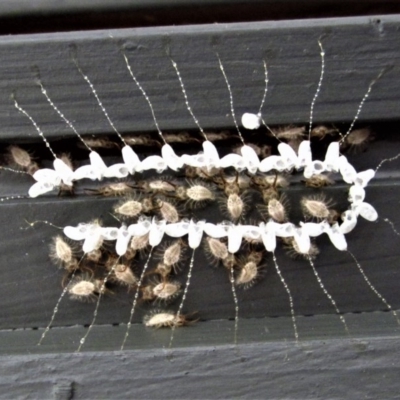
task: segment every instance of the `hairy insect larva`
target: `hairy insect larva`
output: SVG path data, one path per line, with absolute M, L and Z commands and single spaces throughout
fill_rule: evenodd
M 213 260 L 217 262 L 217 263 L 221 260 L 222 260 L 226 259 L 229 255 L 228 249 L 227 245 L 220 240 L 215 238 L 207 237 L 206 240 L 206 245 L 207 253 L 212 256 Z
M 13 145 L 8 148 L 9 159 L 9 163 L 18 165 L 20 167 L 25 171 L 31 175 L 33 175 L 39 168 L 38 164 L 32 160 L 31 155 L 25 150 L 15 145 Z
M 268 215 L 275 221 L 281 223 L 282 223 L 286 222 L 288 217 L 287 212 L 288 207 L 287 202 L 288 204 L 286 197 L 282 195 L 281 195 L 280 199 L 277 199 L 273 198 L 268 201 L 267 210 Z
M 166 277 L 170 275 L 172 271 L 172 266 L 161 262 L 159 264 L 158 262 L 156 269 L 155 268 L 154 272 L 165 278 Z
M 180 220 L 180 216 L 178 210 L 174 204 L 170 201 L 164 200 L 166 199 L 162 199 L 158 198 L 160 199 L 156 199 L 156 204 L 158 208 L 158 212 L 160 213 L 162 219 L 166 220 L 169 223 L 175 223 L 179 221 Z
M 248 203 L 250 199 L 248 195 L 241 195 L 233 193 L 224 198 L 219 200 L 220 206 L 223 212 L 234 222 L 238 221 L 245 216 L 248 210 Z
M 119 283 L 123 285 L 132 286 L 136 285 L 138 283 L 138 279 L 134 274 L 129 266 L 124 264 L 118 263 L 115 267 L 114 272 L 115 280 Z
M 178 186 L 170 181 L 173 179 L 168 179 L 168 177 L 164 177 L 162 178 L 143 181 L 138 182 L 138 187 L 145 191 L 149 192 L 158 193 L 170 193 L 175 191 L 177 187 Z
M 127 217 L 136 217 L 140 215 L 143 211 L 143 207 L 141 202 L 136 200 L 130 199 L 132 200 L 126 200 L 122 202 L 117 204 L 114 208 L 114 212 L 120 215 Z
M 179 263 L 181 261 L 184 250 L 184 246 L 182 240 L 177 240 L 168 246 L 163 252 L 162 260 L 165 265 L 175 268 Z
M 315 196 L 311 196 L 302 198 L 301 203 L 302 208 L 305 215 L 319 220 L 328 219 L 331 215 L 331 211 L 330 209 L 333 205 L 332 199 L 327 201 L 324 195 L 317 195 Z
M 237 194 L 230 194 L 226 202 L 226 207 L 230 216 L 233 221 L 236 221 L 244 215 L 247 207 L 241 196 Z
M 136 135 L 124 135 L 124 139 L 127 144 L 130 145 L 148 146 L 150 147 L 154 146 L 155 147 L 160 147 L 160 143 L 159 141 L 152 138 L 148 135 L 140 135 L 134 134 Z
M 168 143 L 200 143 L 199 139 L 195 137 L 188 132 L 180 132 L 178 133 L 165 133 L 163 134 L 165 139 Z
M 195 181 L 189 181 L 189 187 L 185 187 L 181 186 L 176 189 L 176 195 L 179 199 L 187 201 L 187 205 L 192 208 L 200 208 L 206 205 L 211 201 L 215 200 L 215 195 L 213 191 L 207 186 L 203 183 L 198 183 Z
M 68 292 L 72 300 L 73 299 L 83 301 L 93 301 L 98 293 L 102 284 L 101 280 L 94 280 L 84 276 L 81 276 L 76 278 L 74 282 L 73 281 L 69 287 Z
M 320 125 L 313 128 L 312 127 L 311 134 L 311 138 L 316 138 L 320 140 L 324 139 L 327 135 L 333 136 L 335 135 L 339 135 L 340 133 L 337 128 Z
M 188 321 L 186 317 L 182 314 L 178 317 L 175 313 L 167 311 L 159 311 L 157 310 L 148 315 L 144 317 L 143 322 L 146 327 L 156 328 L 157 329 L 163 327 L 167 327 L 171 328 L 174 326 L 178 327 L 187 325 Z
M 67 240 L 62 237 L 58 235 L 53 238 L 52 243 L 50 247 L 50 257 L 55 263 L 64 265 L 68 271 L 70 270 L 69 266 L 77 265 L 77 261 L 75 257 L 75 251 L 72 247 L 67 241 Z
M 361 129 L 353 130 L 346 136 L 343 142 L 342 147 L 347 148 L 352 151 L 361 151 L 365 149 L 368 144 L 372 139 L 372 133 L 370 129 L 366 128 Z
M 239 286 L 243 286 L 244 289 L 251 287 L 254 283 L 257 277 L 258 273 L 258 267 L 256 263 L 251 261 L 247 262 L 240 267 L 240 270 L 238 275 L 235 280 L 235 285 Z
M 274 136 L 281 140 L 286 140 L 301 139 L 305 137 L 305 127 L 297 127 L 290 126 L 286 127 L 283 127 L 271 130 L 274 134 Z
M 84 143 L 80 142 L 78 142 L 78 146 L 84 148 L 86 148 L 85 143 L 88 147 L 93 148 L 105 148 L 103 149 L 119 148 L 119 145 L 115 142 L 111 140 L 107 137 L 98 138 L 94 137 L 93 138 L 85 137 L 83 139 Z
M 263 257 L 263 252 L 257 252 L 253 251 L 246 257 L 239 262 L 239 266 L 240 270 L 235 280 L 235 285 L 242 287 L 245 289 L 247 289 L 254 285 L 259 278 L 260 280 L 260 272 L 262 268 L 260 265 Z
M 101 260 L 102 256 L 102 252 L 100 249 L 96 249 L 92 251 L 91 251 L 86 254 L 86 258 L 87 260 L 92 262 L 97 263 Z
M 282 240 L 286 245 L 285 247 L 287 250 L 288 255 L 294 259 L 301 258 L 307 259 L 310 258 L 313 260 L 317 257 L 320 252 L 318 248 L 315 243 L 311 241 L 310 249 L 307 253 L 301 252 L 296 241 L 291 238 L 283 238 Z
M 87 189 L 84 191 L 98 195 L 101 195 L 106 197 L 117 196 L 123 196 L 133 192 L 134 191 L 133 187 L 129 184 L 124 182 L 120 182 L 116 183 L 113 183 L 103 186 L 98 189 Z
M 213 142 L 231 139 L 237 139 L 237 136 L 232 134 L 232 133 L 233 132 L 224 130 L 225 131 L 217 132 L 207 132 L 206 134 L 209 141 Z
M 149 245 L 149 234 L 146 234 L 142 236 L 134 236 L 131 240 L 130 244 L 130 248 L 136 251 L 140 251 L 143 252 Z
M 309 178 L 304 181 L 306 186 L 309 187 L 317 188 L 329 186 L 333 185 L 336 182 L 327 175 L 323 174 L 319 174 L 317 175 L 313 175 Z
M 160 283 L 156 284 L 152 287 L 152 292 L 156 301 L 170 302 L 179 295 L 180 289 L 181 286 L 179 282 L 173 281 L 168 281 L 165 277 Z

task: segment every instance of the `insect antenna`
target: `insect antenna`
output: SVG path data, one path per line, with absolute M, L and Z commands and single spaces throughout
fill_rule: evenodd
M 175 70 L 180 83 L 181 89 L 184 96 L 185 102 L 187 109 L 191 115 L 195 123 L 198 127 L 205 140 L 208 140 L 207 136 L 201 126 L 198 120 L 194 114 L 190 106 L 184 84 L 176 62 L 171 58 L 171 61 L 173 66 Z
M 84 79 L 88 84 L 97 102 L 111 127 L 125 146 L 127 144 L 122 136 L 115 126 L 105 108 L 98 95 L 98 94 L 88 76 L 84 73 L 79 64 L 77 58 L 75 54 L 72 54 L 72 59 L 78 70 Z
M 311 138 L 312 126 L 314 109 L 315 103 L 320 92 L 321 87 L 324 75 L 325 67 L 325 52 L 323 48 L 322 44 L 320 40 L 318 40 L 318 42 L 321 52 L 320 50 L 321 62 L 321 70 L 320 77 L 316 91 L 312 100 L 310 109 L 309 130 L 308 139 L 310 142 Z
M 398 325 L 400 325 L 400 321 L 397 313 L 387 301 L 383 296 L 375 287 L 370 281 L 366 274 L 364 270 L 361 266 L 359 262 L 351 251 L 347 250 L 347 251 L 353 259 L 358 269 L 366 282 L 370 288 L 383 303 L 391 312 L 396 320 Z
M 150 100 L 150 99 L 141 85 L 133 73 L 133 72 L 128 59 L 125 53 L 123 52 L 122 52 L 127 68 L 133 80 L 139 89 L 146 100 L 150 108 L 152 114 L 153 120 L 159 135 L 161 138 L 164 144 L 168 144 L 167 143 L 158 124 L 157 119 L 156 120 L 154 109 Z
M 185 287 L 179 307 L 176 315 L 176 319 L 178 322 L 181 315 L 184 303 L 186 299 L 188 291 L 191 281 L 192 273 L 194 264 L 195 248 L 194 248 L 191 256 L 188 274 L 187 277 Z M 173 323 L 170 339 L 168 348 L 171 348 L 173 343 L 175 330 L 177 325 Z
M 336 302 L 328 291 L 325 287 L 320 277 L 310 256 L 307 256 L 308 260 L 315 276 L 321 289 L 322 289 L 324 293 L 331 303 L 340 319 L 344 326 L 345 330 L 348 335 L 350 335 L 350 333 L 345 319 L 338 307 L 336 303 Z
M 297 326 L 296 318 L 294 310 L 294 304 L 292 295 L 289 287 L 286 282 L 278 265 L 276 257 L 275 252 L 272 252 L 272 255 L 276 271 L 287 293 L 289 300 L 290 309 L 292 322 L 294 333 L 296 343 L 298 343 L 299 338 Z
M 79 343 L 80 343 L 76 351 L 76 352 L 80 352 L 90 332 L 94 325 L 96 320 L 101 299 L 105 291 L 105 287 L 108 280 L 114 272 L 118 264 L 121 257 L 118 257 L 116 261 L 103 280 L 99 292 L 95 309 L 94 311 L 92 320 L 85 335 L 80 339 Z
M 127 326 L 124 338 L 120 348 L 120 350 L 123 350 L 128 337 L 131 326 L 134 313 L 137 303 L 139 295 L 143 280 L 145 276 L 149 263 L 151 259 L 154 246 L 152 246 L 141 274 L 138 281 L 135 294 L 130 313 L 130 317 Z

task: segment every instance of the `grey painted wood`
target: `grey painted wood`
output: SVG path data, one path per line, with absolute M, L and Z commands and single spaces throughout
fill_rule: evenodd
M 1 356 L 1 398 L 72 398 L 76 399 L 99 398 L 138 398 L 142 399 L 175 398 L 252 398 L 295 399 L 336 398 L 346 399 L 363 398 L 396 398 L 398 391 L 399 363 L 398 359 L 399 341 L 393 337 L 374 338 L 366 337 L 358 339 L 340 339 L 335 340 L 317 339 L 302 342 L 297 346 L 289 341 L 256 342 L 235 347 L 231 345 L 217 346 L 198 346 L 168 350 L 153 349 L 105 352 L 92 352 L 77 354 L 64 353 L 37 355 Z
M 185 106 L 178 81 L 168 56 L 172 56 L 179 66 L 193 110 L 204 128 L 214 129 L 233 125 L 230 112 L 228 91 L 219 68 L 216 53 L 221 57 L 232 87 L 237 118 L 245 111 L 258 112 L 264 88 L 263 58 L 268 63 L 270 83 L 268 95 L 263 112 L 268 124 L 308 122 L 310 105 L 320 74 L 320 59 L 317 41 L 321 37 L 326 53 L 326 71 L 321 93 L 315 108 L 315 121 L 350 121 L 354 117 L 358 104 L 372 81 L 383 69 L 388 68 L 387 73 L 377 83 L 364 107 L 361 118 L 367 120 L 396 118 L 398 114 L 398 83 L 400 79 L 398 44 L 400 39 L 399 16 L 384 16 L 373 18 L 364 17 L 339 19 L 262 22 L 249 24 L 203 25 L 188 27 L 166 27 L 147 29 L 107 30 L 91 32 L 2 37 L 0 41 L 0 118 L 2 122 L 0 138 L 34 139 L 38 136 L 26 118 L 15 110 L 9 96 L 14 92 L 22 105 L 29 111 L 50 138 L 71 135 L 70 131 L 49 106 L 37 87 L 32 67 L 36 66 L 40 69 L 43 82 L 54 101 L 82 134 L 109 133 L 110 128 L 84 81 L 71 60 L 70 45 L 76 46 L 80 65 L 92 80 L 106 108 L 121 133 L 155 130 L 147 103 L 129 76 L 120 51 L 124 47 L 133 69 L 152 101 L 158 121 L 163 130 L 196 128 Z

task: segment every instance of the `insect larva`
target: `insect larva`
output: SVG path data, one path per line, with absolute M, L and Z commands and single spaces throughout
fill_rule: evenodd
M 259 252 L 253 251 L 248 254 L 247 257 L 242 258 L 238 263 L 239 271 L 237 275 L 236 274 L 235 285 L 242 287 L 245 289 L 247 289 L 254 285 L 261 276 L 261 271 L 263 267 L 260 264 L 262 260 L 263 256 L 263 252 Z
M 337 135 L 341 135 L 339 130 L 337 128 L 333 127 L 329 127 L 321 125 L 312 128 L 311 133 L 311 138 L 316 138 L 320 140 L 323 140 L 327 135 L 332 136 Z
M 287 141 L 300 139 L 304 139 L 305 135 L 305 128 L 304 126 L 300 127 L 288 126 L 289 127 L 284 127 L 273 129 L 273 136 L 281 140 L 287 140 Z
M 158 198 L 155 202 L 157 206 L 157 209 L 162 219 L 166 220 L 169 223 L 175 223 L 179 221 L 180 219 L 180 214 L 176 206 L 170 201 L 164 199 Z
M 86 137 L 82 139 L 84 143 L 80 142 L 78 144 L 79 147 L 87 148 L 87 146 L 93 149 L 96 148 L 102 148 L 107 149 L 117 148 L 121 147 L 115 142 L 111 140 L 107 137 L 103 137 L 99 138 L 95 137 L 91 138 L 92 137 Z
M 131 218 L 139 216 L 143 211 L 143 207 L 141 202 L 136 200 L 130 199 L 132 200 L 124 200 L 124 201 L 117 204 L 114 208 L 114 212 L 120 215 Z
M 181 262 L 185 251 L 185 245 L 183 241 L 179 239 L 171 243 L 169 243 L 162 248 L 157 251 L 157 256 L 161 261 L 157 268 L 160 268 L 160 271 L 166 271 L 169 270 L 170 272 L 172 267 L 176 271 L 180 262 Z
M 323 174 L 319 174 L 317 175 L 313 175 L 309 178 L 304 180 L 305 184 L 305 186 L 309 187 L 318 188 L 334 185 L 335 181 L 331 179 L 328 175 Z
M 71 299 L 83 301 L 93 301 L 100 292 L 101 285 L 102 281 L 100 280 L 95 280 L 87 276 L 79 276 L 74 279 L 69 286 L 68 291 L 70 295 Z
M 223 242 L 221 240 L 209 237 L 207 237 L 206 240 L 206 247 L 207 253 L 216 264 L 220 263 L 219 262 L 228 258 L 229 254 L 227 245 Z
M 158 329 L 163 327 L 167 327 L 171 328 L 175 326 L 175 327 L 179 327 L 184 326 L 189 324 L 189 321 L 186 316 L 182 315 L 182 314 L 178 316 L 174 313 L 170 311 L 153 310 L 151 313 L 144 317 L 143 322 L 146 327 Z
M 312 260 L 316 259 L 316 258 L 320 252 L 317 246 L 314 242 L 311 242 L 310 248 L 308 252 L 307 253 L 301 252 L 296 241 L 291 238 L 283 238 L 283 242 L 286 243 L 286 247 L 288 255 L 291 257 L 295 259 L 300 258 L 304 258 L 306 259 L 311 258 Z
M 177 188 L 176 193 L 177 197 L 182 200 L 186 200 L 188 206 L 192 208 L 200 208 L 205 206 L 211 201 L 215 200 L 215 195 L 212 189 L 204 183 L 202 183 L 195 181 L 188 181 L 189 187 L 185 187 L 181 186 Z
M 70 243 L 65 239 L 59 235 L 53 238 L 52 243 L 50 247 L 50 257 L 56 264 L 64 266 L 65 269 L 70 272 L 78 268 L 78 261 L 76 258 L 76 249 L 72 247 Z
M 238 193 L 232 193 L 228 195 L 221 197 L 218 199 L 220 207 L 222 211 L 229 218 L 234 222 L 236 222 L 244 217 L 249 209 L 248 204 L 250 200 L 250 195 L 246 194 L 239 195 Z
M 138 188 L 147 192 L 160 193 L 168 193 L 175 192 L 177 185 L 171 182 L 172 178 L 165 177 L 161 177 L 161 178 L 145 180 L 146 181 L 141 181 L 137 183 Z
M 18 146 L 13 145 L 8 148 L 8 155 L 9 163 L 15 166 L 15 164 L 31 175 L 33 175 L 39 168 L 38 164 L 32 160 L 31 154 L 25 150 Z
M 152 147 L 152 146 L 156 147 L 160 147 L 160 142 L 152 138 L 148 135 L 138 134 L 134 134 L 136 135 L 126 135 L 124 136 L 125 142 L 129 145 L 134 145 L 147 146 Z
M 362 151 L 366 148 L 368 144 L 373 138 L 371 130 L 367 128 L 363 128 L 361 129 L 357 129 L 350 132 L 345 138 L 342 144 L 342 148 L 347 148 L 351 151 L 357 152 L 358 151 Z
M 260 207 L 260 209 L 268 211 L 267 212 L 268 216 L 277 222 L 282 223 L 286 222 L 288 218 L 288 200 L 285 195 L 281 195 L 279 199 L 275 198 L 271 198 L 268 202 L 267 207 Z
M 124 182 L 116 182 L 118 183 L 113 183 L 105 185 L 97 189 L 85 189 L 85 192 L 93 194 L 100 195 L 107 197 L 118 196 L 123 196 L 133 192 L 134 191 L 133 187 L 129 184 Z
M 188 132 L 180 132 L 178 133 L 164 133 L 165 140 L 169 143 L 183 143 L 187 144 L 188 143 L 198 143 L 201 141 Z
M 136 285 L 138 282 L 138 277 L 134 275 L 129 265 L 118 263 L 115 268 L 114 271 L 115 280 L 119 283 L 123 285 L 132 286 Z
M 137 251 L 144 252 L 149 245 L 149 235 L 148 233 L 142 236 L 135 236 L 131 239 L 130 246 L 131 249 Z
M 152 289 L 152 293 L 155 301 L 165 302 L 166 303 L 170 302 L 178 296 L 180 292 L 181 284 L 176 281 L 169 281 L 166 277 L 158 283 L 151 285 Z
M 305 215 L 312 218 L 316 218 L 318 220 L 328 219 L 331 215 L 331 208 L 334 204 L 332 200 L 326 200 L 325 195 L 316 195 L 312 196 L 307 196 L 302 198 L 301 203 L 302 208 Z

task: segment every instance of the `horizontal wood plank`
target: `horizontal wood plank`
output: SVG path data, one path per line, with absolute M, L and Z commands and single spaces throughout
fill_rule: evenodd
M 88 86 L 71 60 L 70 47 L 76 46 L 78 59 L 83 69 L 91 79 L 111 118 L 121 133 L 155 130 L 148 104 L 128 74 L 120 49 L 124 48 L 131 62 L 133 70 L 152 101 L 159 124 L 163 130 L 197 128 L 185 106 L 179 83 L 169 57 L 177 62 L 194 112 L 203 127 L 209 129 L 233 126 L 227 89 L 218 65 L 217 52 L 222 60 L 233 91 L 234 103 L 237 119 L 245 111 L 258 112 L 264 88 L 263 59 L 267 62 L 269 69 L 269 90 L 263 111 L 266 121 L 271 124 L 308 122 L 311 104 L 320 74 L 321 63 L 317 41 L 321 37 L 326 53 L 326 70 L 321 92 L 316 104 L 314 117 L 316 121 L 349 121 L 353 119 L 360 101 L 372 80 L 384 69 L 389 69 L 375 86 L 360 116 L 361 120 L 392 119 L 398 117 L 399 92 L 397 83 L 400 77 L 398 45 L 400 38 L 400 17 L 395 15 L 372 18 L 364 17 L 336 19 L 287 21 L 151 28 L 17 36 L 0 38 L 0 118 L 1 122 L 0 137 L 4 139 L 25 140 L 37 138 L 37 134 L 28 120 L 14 108 L 10 96 L 14 91 L 20 103 L 36 120 L 48 137 L 62 137 L 74 135 L 49 106 L 36 83 L 32 67 L 39 67 L 44 84 L 53 100 L 82 134 L 110 133 L 111 129 L 94 99 Z

